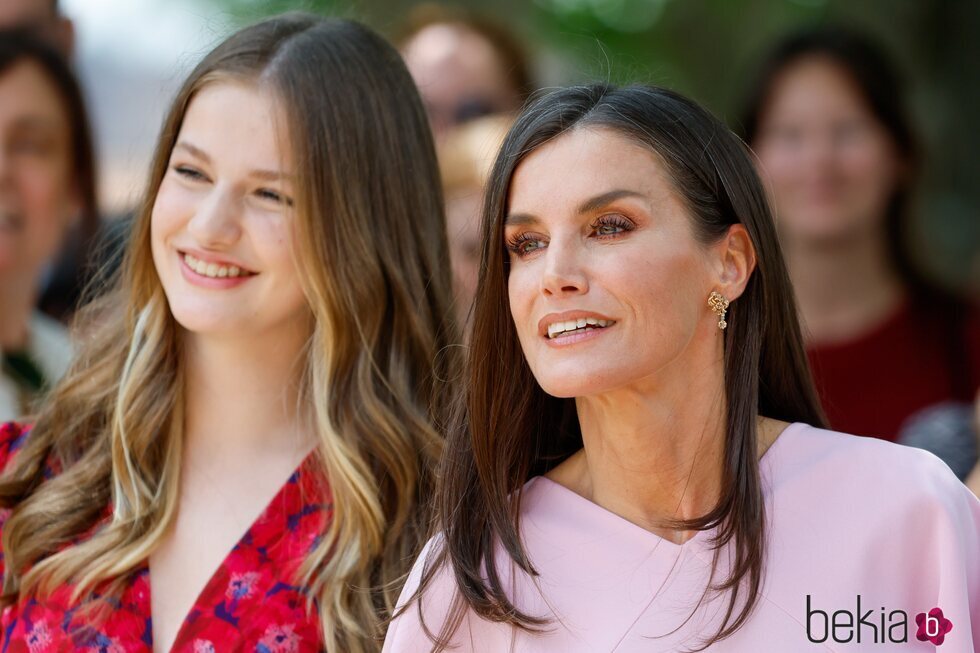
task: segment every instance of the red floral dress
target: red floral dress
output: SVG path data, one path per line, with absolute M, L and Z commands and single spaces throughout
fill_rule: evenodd
M 293 573 L 316 543 L 333 512 L 328 493 L 309 457 L 292 475 L 210 578 L 181 626 L 171 651 L 177 653 L 205 653 L 231 651 L 263 653 L 296 653 L 322 650 L 316 608 L 308 612 L 305 588 L 290 584 Z M 5 609 L 0 620 L 0 653 L 39 653 L 71 651 L 98 653 L 120 653 L 152 651 L 150 580 L 148 569 L 145 565 L 132 574 L 122 596 L 107 618 L 94 627 L 77 616 L 78 606 L 69 604 L 70 586 L 59 588 L 49 597 L 39 601 L 29 597 Z M 30 429 L 13 424 L 0 425 L 0 470 L 23 442 Z M 0 533 L 8 512 L 0 511 Z M 0 551 L 0 574 L 4 570 Z

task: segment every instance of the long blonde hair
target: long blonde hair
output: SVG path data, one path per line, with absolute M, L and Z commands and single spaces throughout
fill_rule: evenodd
M 183 414 L 180 330 L 171 315 L 150 253 L 150 214 L 188 105 L 203 86 L 221 79 L 247 80 L 275 94 L 285 112 L 297 168 L 298 263 L 315 325 L 307 347 L 302 391 L 318 436 L 318 461 L 331 491 L 335 514 L 318 546 L 306 558 L 298 579 L 317 600 L 327 652 L 376 650 L 385 618 L 392 612 L 400 582 L 429 526 L 420 505 L 426 501 L 442 446 L 439 431 L 450 400 L 448 384 L 457 369 L 448 258 L 434 149 L 417 92 L 396 51 L 376 34 L 355 22 L 288 13 L 237 32 L 204 58 L 182 86 L 165 121 L 154 158 L 148 186 L 114 290 L 84 310 L 91 324 L 74 365 L 43 406 L 30 437 L 0 482 L 0 506 L 13 509 L 2 531 L 6 568 L 2 599 L 7 603 L 72 582 L 78 601 L 93 591 L 121 592 L 128 574 L 146 561 L 176 517 Z M 44 467 L 53 460 L 62 471 L 45 479 Z

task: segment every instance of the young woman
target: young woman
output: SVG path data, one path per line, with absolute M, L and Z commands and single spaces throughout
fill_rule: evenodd
M 442 443 L 436 431 L 453 377 L 449 266 L 434 150 L 421 103 L 396 50 L 358 23 L 286 14 L 240 31 L 208 54 L 186 80 L 163 127 L 143 209 L 138 217 L 117 290 L 90 311 L 99 324 L 30 429 L 10 424 L 1 433 L 0 505 L 10 510 L 3 525 L 4 602 L 1 637 L 4 650 L 201 651 L 370 651 L 379 648 L 381 625 L 426 525 L 418 506 L 427 493 Z
M 761 66 L 759 75 L 751 89 L 743 121 L 745 138 L 758 155 L 762 173 L 767 178 L 779 226 L 779 236 L 797 297 L 815 380 L 831 426 L 841 431 L 924 445 L 940 455 L 963 478 L 977 460 L 969 406 L 980 385 L 980 314 L 928 282 L 917 266 L 909 247 L 911 200 L 922 161 L 909 115 L 899 74 L 883 52 L 861 34 L 827 28 L 794 33 L 776 45 Z
M 496 159 L 485 206 L 483 268 L 475 304 L 465 407 L 450 434 L 437 494 L 439 532 L 418 560 L 403 593 L 402 609 L 388 630 L 384 651 L 583 651 L 643 652 L 697 650 L 754 651 L 842 650 L 869 643 L 945 635 L 944 651 L 972 652 L 980 634 L 980 504 L 938 459 L 924 451 L 826 431 L 807 367 L 792 295 L 764 193 L 746 148 L 727 129 L 696 104 L 671 92 L 653 88 L 598 85 L 557 91 L 533 104 L 518 118 Z
M 0 420 L 11 420 L 29 412 L 34 402 L 65 372 L 72 354 L 66 329 L 37 310 L 39 301 L 58 315 L 70 306 L 52 306 L 55 295 L 74 305 L 80 285 L 77 273 L 98 225 L 92 143 L 82 95 L 69 67 L 54 49 L 23 32 L 0 32 L 0 233 L 0 349 L 3 355 L 3 370 L 0 379 Z M 67 269 L 52 266 L 61 251 L 75 257 L 74 275 L 66 282 L 61 273 Z

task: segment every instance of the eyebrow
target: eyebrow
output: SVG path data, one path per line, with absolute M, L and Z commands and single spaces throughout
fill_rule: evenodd
M 281 172 L 282 171 L 256 169 L 249 172 L 250 176 L 264 180 L 273 181 L 292 178 L 292 175 Z M 206 152 L 188 142 L 182 140 L 175 144 L 174 149 L 183 149 L 206 163 L 211 164 L 211 158 Z
M 645 196 L 639 192 L 626 189 L 615 189 L 600 194 L 586 200 L 577 209 L 578 214 L 584 214 L 593 212 L 617 200 L 624 198 L 645 198 Z M 505 226 L 527 225 L 538 223 L 539 219 L 535 215 L 524 213 L 515 213 L 507 216 L 505 220 Z

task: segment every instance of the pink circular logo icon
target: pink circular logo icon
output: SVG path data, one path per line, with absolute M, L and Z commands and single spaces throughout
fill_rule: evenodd
M 915 621 L 918 627 L 916 634 L 916 639 L 923 642 L 928 641 L 937 646 L 941 645 L 944 641 L 945 635 L 952 630 L 953 625 L 951 621 L 943 616 L 943 612 L 940 607 L 935 607 L 927 613 L 923 612 L 916 615 Z

